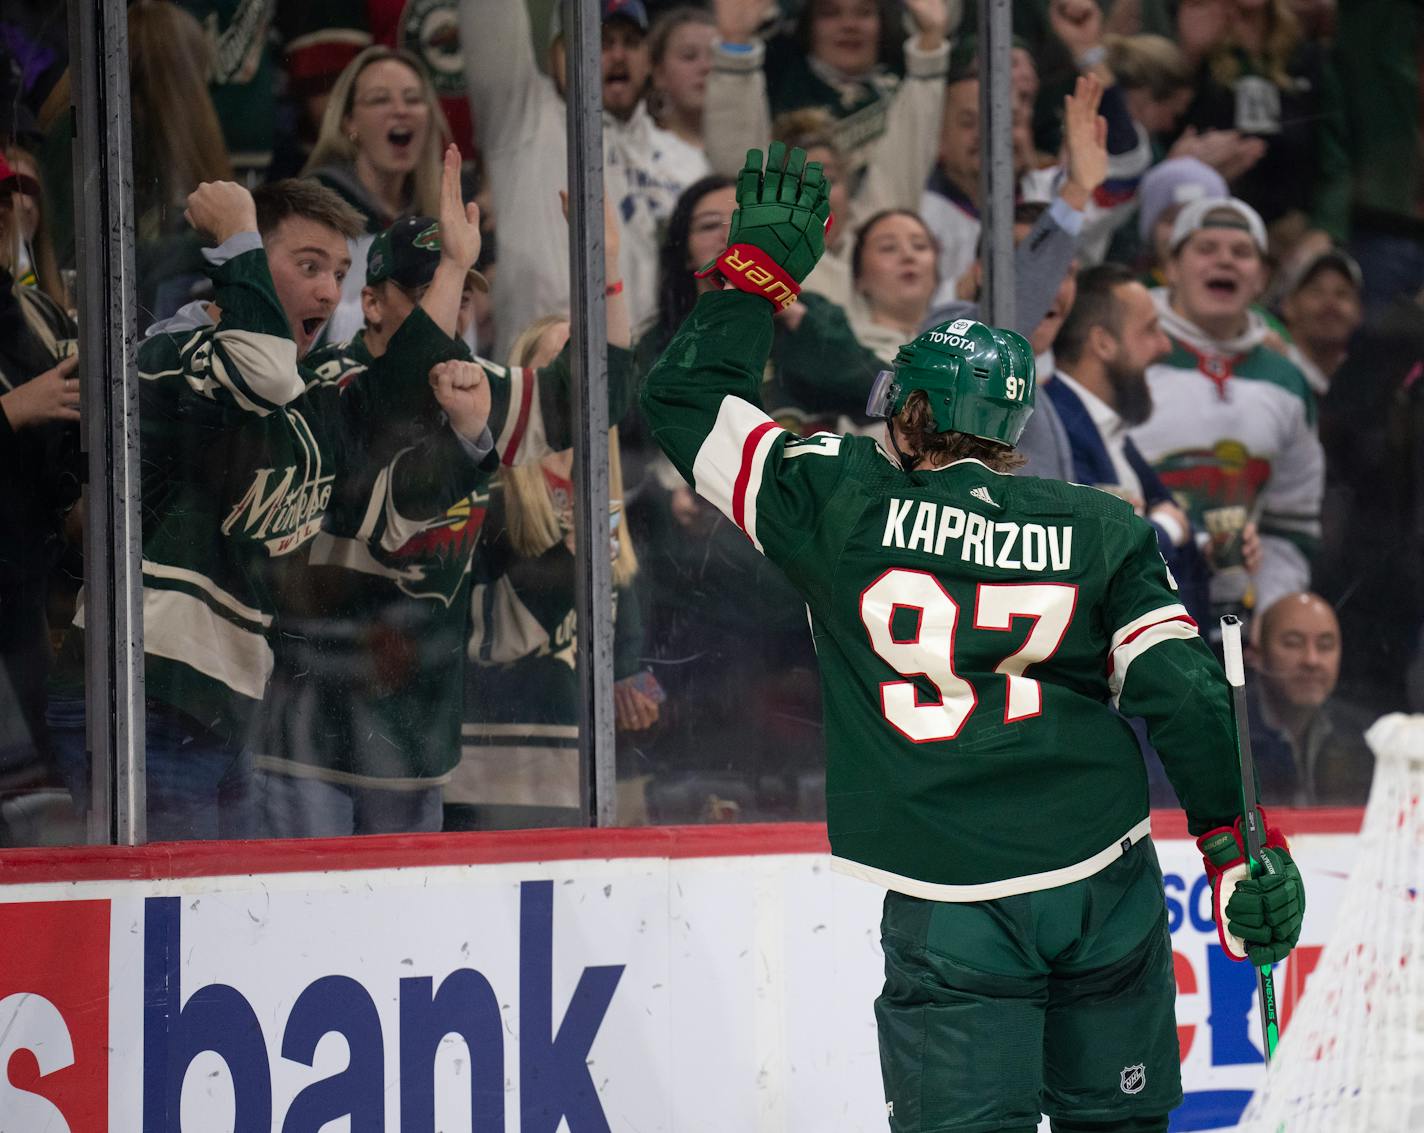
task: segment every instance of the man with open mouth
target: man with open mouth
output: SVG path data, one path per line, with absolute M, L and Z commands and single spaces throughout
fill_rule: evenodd
M 479 253 L 478 213 L 460 201 L 457 156 L 450 147 L 442 179 L 440 263 L 422 299 L 368 375 L 343 387 L 322 382 L 300 362 L 335 305 L 350 261 L 346 241 L 361 229 L 361 217 L 333 192 L 308 180 L 277 181 L 251 192 L 232 182 L 205 182 L 189 197 L 186 218 L 213 245 L 205 251 L 214 283 L 215 303 L 194 302 L 152 327 L 139 350 L 148 838 L 153 841 L 247 835 L 252 767 L 247 738 L 270 679 L 284 601 L 285 566 L 310 543 L 340 500 L 363 511 L 368 549 L 375 555 L 442 521 L 451 506 L 486 481 L 498 465 L 489 428 L 490 388 L 482 369 L 462 359 L 454 334 L 463 281 Z M 80 809 L 87 809 L 82 633 L 68 634 L 47 718 L 54 747 Z M 426 424 L 418 440 L 396 453 L 383 446 L 386 434 L 415 420 Z M 82 600 L 74 624 L 82 631 L 86 613 Z
M 273 675 L 251 747 L 256 762 L 257 833 L 264 837 L 326 837 L 440 830 L 444 789 L 461 757 L 466 641 L 470 633 L 472 564 L 478 567 L 489 489 L 484 485 L 456 501 L 439 519 L 373 550 L 362 536 L 365 504 L 356 494 L 332 506 L 322 530 L 293 561 L 282 592 L 295 598 L 280 609 Z M 381 362 L 392 349 L 441 352 L 449 336 L 431 320 L 416 315 L 445 259 L 440 224 L 430 216 L 399 220 L 374 238 L 363 274 L 364 329 L 346 343 L 320 347 L 306 361 L 322 382 L 334 388 L 398 376 L 381 372 Z M 549 365 L 535 369 L 474 359 L 490 392 L 489 428 L 504 468 L 532 463 L 573 443 L 570 349 L 567 345 Z M 619 292 L 607 298 L 608 419 L 622 418 L 636 389 L 625 300 Z M 378 464 L 421 440 L 429 426 L 418 419 L 384 429 L 365 459 Z M 605 213 L 605 250 L 612 263 L 618 260 L 617 218 Z M 488 286 L 473 270 L 465 278 L 466 291 Z
M 1172 231 L 1165 287 L 1153 292 L 1162 326 L 1172 341 L 1172 354 L 1147 369 L 1154 411 L 1132 434 L 1135 444 L 1208 538 L 1206 550 L 1213 565 L 1211 596 L 1216 612 L 1263 610 L 1284 594 L 1310 588 L 1310 557 L 1319 538 L 1325 460 L 1315 431 L 1315 401 L 1304 375 L 1285 356 L 1265 344 L 1269 327 L 1252 306 L 1266 285 L 1266 232 L 1260 217 L 1246 202 L 1235 199 L 1193 201 L 1179 213 Z M 1260 566 L 1251 573 L 1242 565 L 1242 551 L 1254 529 L 1260 533 Z
M 507 0 L 469 0 L 461 5 L 461 42 L 466 80 L 479 131 L 500 233 L 500 285 L 493 293 L 497 341 L 494 357 L 502 358 L 517 332 L 544 314 L 569 308 L 568 238 L 557 191 L 567 183 L 567 38 L 559 5 L 555 5 L 547 46 L 547 74 L 538 69 L 527 6 Z M 651 321 L 657 309 L 657 255 L 662 232 L 682 191 L 709 171 L 703 151 L 652 121 L 645 98 L 651 66 L 647 37 L 650 22 L 644 0 L 608 0 L 600 5 L 605 197 L 617 204 L 622 224 L 621 272 L 609 268 L 608 283 L 624 287 L 635 338 Z

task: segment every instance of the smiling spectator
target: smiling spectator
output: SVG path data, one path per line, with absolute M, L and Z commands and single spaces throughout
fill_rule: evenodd
M 1293 340 L 1289 355 L 1305 375 L 1317 397 L 1324 397 L 1329 389 L 1331 380 L 1346 360 L 1351 339 L 1362 323 L 1363 317 L 1361 298 L 1363 283 L 1360 267 L 1346 251 L 1330 248 L 1307 259 L 1295 274 L 1281 303 L 1281 313 Z
M 1301 592 L 1283 596 L 1261 615 L 1260 641 L 1251 658 L 1253 674 L 1249 704 L 1252 748 L 1260 774 L 1263 805 L 1362 805 L 1367 801 L 1374 761 L 1363 732 L 1370 722 L 1333 697 L 1340 676 L 1341 628 L 1332 607 L 1315 593 Z
M 1265 285 L 1266 230 L 1258 213 L 1235 198 L 1222 201 L 1198 200 L 1184 207 L 1174 225 L 1166 274 L 1169 287 L 1153 292 L 1163 327 L 1172 341 L 1173 353 L 1147 370 L 1154 408 L 1151 417 L 1132 433 L 1134 442 L 1170 490 L 1186 503 L 1194 523 L 1215 537 L 1211 598 L 1217 614 L 1246 608 L 1265 609 L 1279 597 L 1310 585 L 1310 562 L 1319 538 L 1325 462 L 1315 428 L 1316 402 L 1300 370 L 1265 343 L 1270 329 L 1252 306 Z M 1262 557 L 1260 569 L 1250 573 L 1241 559 L 1252 526 L 1258 524 Z
M 356 333 L 363 324 L 360 295 L 365 276 L 365 259 L 375 235 L 403 216 L 438 214 L 442 150 L 450 135 L 433 88 L 419 61 L 408 53 L 374 45 L 360 53 L 341 73 L 326 105 L 317 141 L 303 173 L 335 191 L 361 214 L 367 231 L 350 242 L 352 265 L 344 283 L 339 304 L 326 329 L 324 342 L 343 342 Z

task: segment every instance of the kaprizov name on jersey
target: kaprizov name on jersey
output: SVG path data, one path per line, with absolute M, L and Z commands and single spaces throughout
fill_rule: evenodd
M 1070 569 L 1073 529 L 1067 526 L 989 520 L 977 513 L 930 501 L 903 500 L 893 497 L 889 500 L 882 546 L 921 551 L 943 557 L 951 541 L 958 544 L 960 561 L 1013 570 L 1064 571 Z

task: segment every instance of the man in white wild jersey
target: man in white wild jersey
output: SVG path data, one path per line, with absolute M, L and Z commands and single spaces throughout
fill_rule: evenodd
M 1133 441 L 1170 491 L 1187 507 L 1195 524 L 1212 535 L 1215 557 L 1210 596 L 1217 613 L 1263 610 L 1284 594 L 1310 588 L 1310 561 L 1319 538 L 1324 478 L 1324 457 L 1315 431 L 1315 399 L 1300 369 L 1266 343 L 1269 327 L 1252 306 L 1266 284 L 1266 232 L 1260 217 L 1243 200 L 1199 200 L 1184 206 L 1173 225 L 1165 288 L 1153 292 L 1162 326 L 1172 341 L 1173 352 L 1147 370 L 1154 412 L 1132 432 Z M 1258 527 L 1262 565 L 1252 574 L 1240 569 L 1241 533 L 1248 523 Z

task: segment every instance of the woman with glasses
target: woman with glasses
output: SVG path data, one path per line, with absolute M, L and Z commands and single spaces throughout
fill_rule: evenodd
M 451 136 L 433 87 L 420 62 L 410 53 L 375 45 L 360 53 L 339 76 L 328 100 L 315 146 L 302 173 L 336 191 L 367 219 L 367 233 L 351 242 L 352 264 L 344 283 L 341 301 L 323 333 L 325 342 L 343 342 L 363 326 L 360 298 L 367 254 L 374 236 L 407 215 L 438 216 L 442 153 Z

